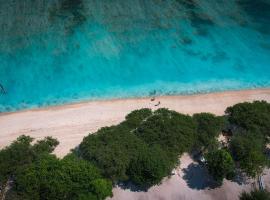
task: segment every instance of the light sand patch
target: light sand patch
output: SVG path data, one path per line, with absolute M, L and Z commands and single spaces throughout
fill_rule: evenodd
M 149 192 L 133 192 L 128 189 L 124 190 L 119 187 L 113 189 L 114 198 L 108 198 L 108 200 L 171 200 L 232 200 L 238 200 L 238 197 L 243 190 L 250 190 L 251 186 L 251 183 L 242 185 L 237 184 L 237 183 L 225 180 L 223 185 L 217 188 L 211 189 L 211 187 L 206 187 L 203 189 L 197 189 L 191 188 L 187 181 L 184 177 L 186 174 L 185 172 L 189 166 L 194 165 L 198 165 L 198 163 L 194 162 L 188 154 L 183 154 L 180 160 L 181 163 L 179 168 L 177 168 L 174 172 L 179 171 L 170 178 L 165 178 L 162 183 L 162 184 L 158 186 L 154 186 L 147 191 Z M 203 181 L 207 181 L 207 175 L 210 179 L 210 177 L 207 173 L 207 170 L 200 170 L 194 173 L 195 179 Z M 268 177 L 270 174 L 268 171 Z
M 82 141 L 83 137 L 98 130 L 99 128 L 116 124 L 122 121 L 128 113 L 135 109 L 146 108 L 156 109 L 160 107 L 168 108 L 183 113 L 190 114 L 202 112 L 210 112 L 218 115 L 222 115 L 227 107 L 240 102 L 258 100 L 266 100 L 270 102 L 270 89 L 263 89 L 259 90 L 254 90 L 236 91 L 216 93 L 181 96 L 170 96 L 156 97 L 154 102 L 149 98 L 131 99 L 125 99 L 102 101 L 93 101 L 82 103 L 32 110 L 0 115 L 0 149 L 8 145 L 20 135 L 24 134 L 29 135 L 35 138 L 40 139 L 46 136 L 52 136 L 56 138 L 60 141 L 60 145 L 56 148 L 55 153 L 61 157 L 67 154 L 70 150 L 78 145 Z M 160 101 L 160 106 L 155 105 Z

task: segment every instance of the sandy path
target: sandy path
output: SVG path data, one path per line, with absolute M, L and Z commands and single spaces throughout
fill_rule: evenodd
M 5 146 L 22 134 L 29 135 L 38 139 L 48 136 L 52 136 L 58 139 L 60 143 L 55 152 L 58 156 L 62 156 L 68 153 L 70 149 L 78 145 L 87 134 L 95 131 L 101 127 L 116 124 L 123 120 L 126 114 L 135 109 L 146 108 L 156 109 L 155 105 L 159 100 L 161 103 L 160 107 L 170 108 L 179 112 L 191 114 L 199 112 L 211 112 L 221 116 L 224 112 L 225 108 L 238 102 L 258 100 L 266 100 L 270 102 L 270 89 L 262 89 L 258 90 L 237 91 L 185 96 L 171 96 L 157 97 L 155 102 L 151 102 L 150 98 L 114 100 L 104 101 L 92 101 L 83 103 L 53 107 L 42 109 L 32 110 L 0 115 L 0 148 Z

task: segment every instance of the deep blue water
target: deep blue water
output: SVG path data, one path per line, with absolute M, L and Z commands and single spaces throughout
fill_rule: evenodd
M 0 0 L 0 84 L 4 87 L 6 94 L 0 94 L 0 111 L 3 112 L 49 105 L 85 100 L 142 96 L 147 96 L 154 93 L 158 95 L 183 94 L 266 87 L 270 87 L 270 0 L 142 0 L 41 0 L 37 1 L 27 0 Z

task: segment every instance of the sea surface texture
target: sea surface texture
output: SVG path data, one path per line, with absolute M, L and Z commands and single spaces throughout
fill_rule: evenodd
M 88 100 L 132 97 L 158 95 L 185 94 L 242 89 L 270 87 L 270 0 L 33 0 L 0 0 L 0 112 L 6 112 L 43 106 Z

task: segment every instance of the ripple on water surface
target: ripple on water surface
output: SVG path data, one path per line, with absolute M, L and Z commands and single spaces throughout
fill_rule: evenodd
M 270 87 L 270 4 L 269 0 L 223 0 L 214 2 L 209 0 L 176 0 L 162 1 L 150 0 L 146 1 L 134 0 L 123 1 L 119 0 L 66 0 L 50 1 L 14 0 L 1 2 L 0 13 L 0 40 L 0 82 L 5 91 L 0 95 L 0 111 L 5 112 L 20 109 L 92 99 L 96 99 L 147 96 L 156 91 L 158 95 L 185 94 L 251 88 Z

